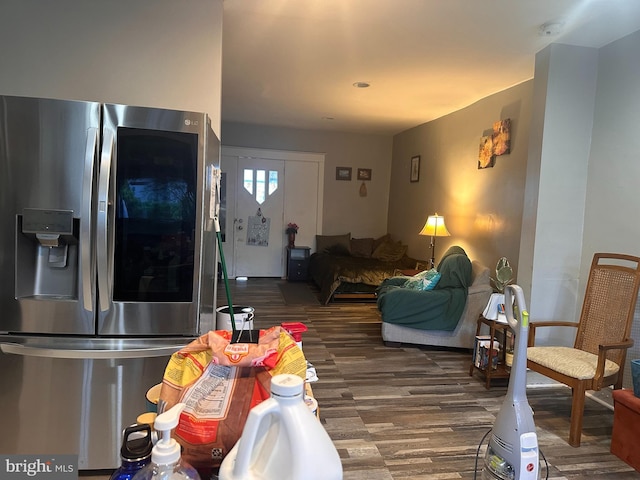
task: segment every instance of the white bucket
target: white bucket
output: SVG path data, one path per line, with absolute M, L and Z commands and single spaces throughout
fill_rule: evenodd
M 253 330 L 254 308 L 249 306 L 243 306 L 233 305 L 234 318 L 237 330 Z M 216 330 L 226 330 L 231 331 L 232 329 L 231 316 L 229 311 L 229 307 L 225 305 L 216 309 Z

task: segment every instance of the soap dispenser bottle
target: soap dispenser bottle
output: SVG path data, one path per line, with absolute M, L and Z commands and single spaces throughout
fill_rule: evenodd
M 110 480 L 130 480 L 137 472 L 150 463 L 153 444 L 151 427 L 147 424 L 134 424 L 124 429 L 123 435 L 123 439 L 120 451 L 121 459 L 121 466 L 111 475 Z
M 153 447 L 151 457 L 151 462 L 146 466 L 135 474 L 132 480 L 201 480 L 197 471 L 188 463 L 181 459 L 181 447 L 176 440 L 171 437 L 172 430 L 178 425 L 180 414 L 185 407 L 185 403 L 178 403 L 170 409 L 156 417 L 154 427 L 158 435 L 158 440 Z

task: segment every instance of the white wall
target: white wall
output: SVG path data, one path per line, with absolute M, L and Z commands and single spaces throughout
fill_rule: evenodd
M 214 131 L 220 136 L 221 84 L 222 0 L 192 0 L 185 2 L 170 0 L 110 0 L 101 2 L 81 0 L 3 0 L 0 16 L 0 94 L 96 101 L 204 112 L 210 115 Z

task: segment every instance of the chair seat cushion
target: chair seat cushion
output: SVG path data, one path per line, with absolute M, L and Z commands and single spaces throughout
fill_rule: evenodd
M 584 351 L 569 347 L 555 346 L 546 346 L 542 347 L 527 347 L 527 359 L 536 363 L 570 377 L 583 380 L 593 378 L 596 371 L 598 356 Z M 605 362 L 604 376 L 609 376 L 615 374 L 619 369 L 619 365 L 607 359 Z

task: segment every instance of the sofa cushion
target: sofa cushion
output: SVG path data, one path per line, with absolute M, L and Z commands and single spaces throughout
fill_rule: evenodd
M 373 240 L 372 251 L 372 252 L 376 250 L 381 244 L 389 242 L 393 242 L 390 234 L 386 234 L 382 236 Z
M 400 243 L 388 242 L 384 242 L 377 247 L 373 252 L 371 256 L 382 261 L 387 262 L 394 262 L 399 260 L 403 258 L 407 252 L 408 246 Z
M 367 258 L 371 258 L 373 247 L 374 240 L 371 236 L 370 238 L 351 238 L 350 243 L 351 251 L 351 255 L 355 257 Z
M 348 234 L 336 235 L 316 235 L 316 252 L 322 252 L 341 253 L 350 254 L 351 250 L 350 242 L 351 234 L 347 233 Z

